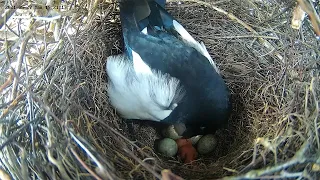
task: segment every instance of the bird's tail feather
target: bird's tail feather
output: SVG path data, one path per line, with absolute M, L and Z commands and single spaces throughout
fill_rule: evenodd
M 167 12 L 164 8 L 166 0 L 119 0 L 120 6 L 120 16 L 123 30 L 129 29 L 130 31 L 137 30 L 141 31 L 146 27 L 151 26 L 155 27 L 154 26 L 166 28 L 172 25 L 172 23 L 173 17 L 167 13 Z

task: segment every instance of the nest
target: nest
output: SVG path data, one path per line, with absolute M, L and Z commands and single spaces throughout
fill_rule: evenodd
M 1 165 L 0 178 L 5 179 L 104 179 L 165 179 L 163 169 L 170 169 L 172 173 L 187 179 L 244 179 L 266 178 L 270 179 L 291 178 L 318 179 L 320 170 L 319 113 L 320 88 L 319 83 L 319 45 L 309 19 L 304 19 L 301 28 L 297 30 L 291 28 L 291 20 L 296 4 L 291 1 L 272 0 L 268 1 L 237 0 L 204 2 L 195 0 L 173 1 L 167 3 L 167 10 L 199 41 L 203 41 L 219 68 L 232 93 L 233 110 L 228 127 L 217 132 L 218 142 L 216 150 L 209 155 L 201 156 L 192 164 L 182 164 L 178 159 L 162 157 L 154 151 L 153 144 L 159 135 L 154 126 L 145 122 L 129 122 L 122 120 L 110 106 L 106 92 L 107 79 L 105 70 L 106 58 L 122 52 L 121 30 L 118 5 L 115 1 L 48 1 L 46 5 L 39 2 L 17 0 L 14 4 L 9 3 L 0 11 L 6 15 L 1 18 L 1 65 L 0 86 L 1 98 L 0 160 Z M 315 1 L 314 8 L 319 12 L 319 1 Z

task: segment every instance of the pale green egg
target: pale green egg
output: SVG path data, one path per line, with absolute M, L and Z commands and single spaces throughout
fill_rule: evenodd
M 176 143 L 173 139 L 167 138 L 163 138 L 165 139 L 160 140 L 157 147 L 158 152 L 163 155 L 169 157 L 175 156 L 178 150 L 178 147 Z
M 200 139 L 197 144 L 197 149 L 198 153 L 203 154 L 207 154 L 213 151 L 215 148 L 217 144 L 217 141 L 214 135 L 213 134 L 209 134 L 207 135 L 206 135 L 200 138 Z

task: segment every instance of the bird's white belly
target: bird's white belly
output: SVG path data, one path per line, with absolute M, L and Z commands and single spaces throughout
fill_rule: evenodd
M 143 62 L 138 54 L 135 54 L 133 63 L 124 55 L 110 56 L 107 60 L 107 73 L 109 78 L 108 91 L 109 98 L 112 105 L 122 116 L 123 118 L 130 119 L 136 119 L 147 120 L 160 121 L 169 116 L 173 109 L 179 102 L 182 98 L 184 94 L 183 88 L 181 87 L 178 79 L 163 74 L 152 70 Z

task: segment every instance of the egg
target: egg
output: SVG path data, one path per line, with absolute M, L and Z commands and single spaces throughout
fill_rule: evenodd
M 170 157 L 175 156 L 177 154 L 178 148 L 177 144 L 173 139 L 167 138 L 163 138 L 165 139 L 160 140 L 157 146 L 157 149 L 159 153 L 165 156 Z
M 203 135 L 196 135 L 198 136 L 194 136 L 188 139 L 193 143 L 191 144 L 196 145 L 202 136 Z
M 170 138 L 174 140 L 181 138 L 181 136 L 179 136 L 174 127 L 174 125 L 171 125 L 166 128 L 162 130 L 162 135 L 166 138 Z
M 200 138 L 200 139 L 197 144 L 197 150 L 199 154 L 207 154 L 213 151 L 215 148 L 217 144 L 217 141 L 214 135 L 213 134 L 210 134 L 206 135 Z
M 179 148 L 178 154 L 181 159 L 182 159 L 184 163 L 189 163 L 193 161 L 197 158 L 197 152 L 195 148 L 191 145 L 190 144 L 186 144 Z

